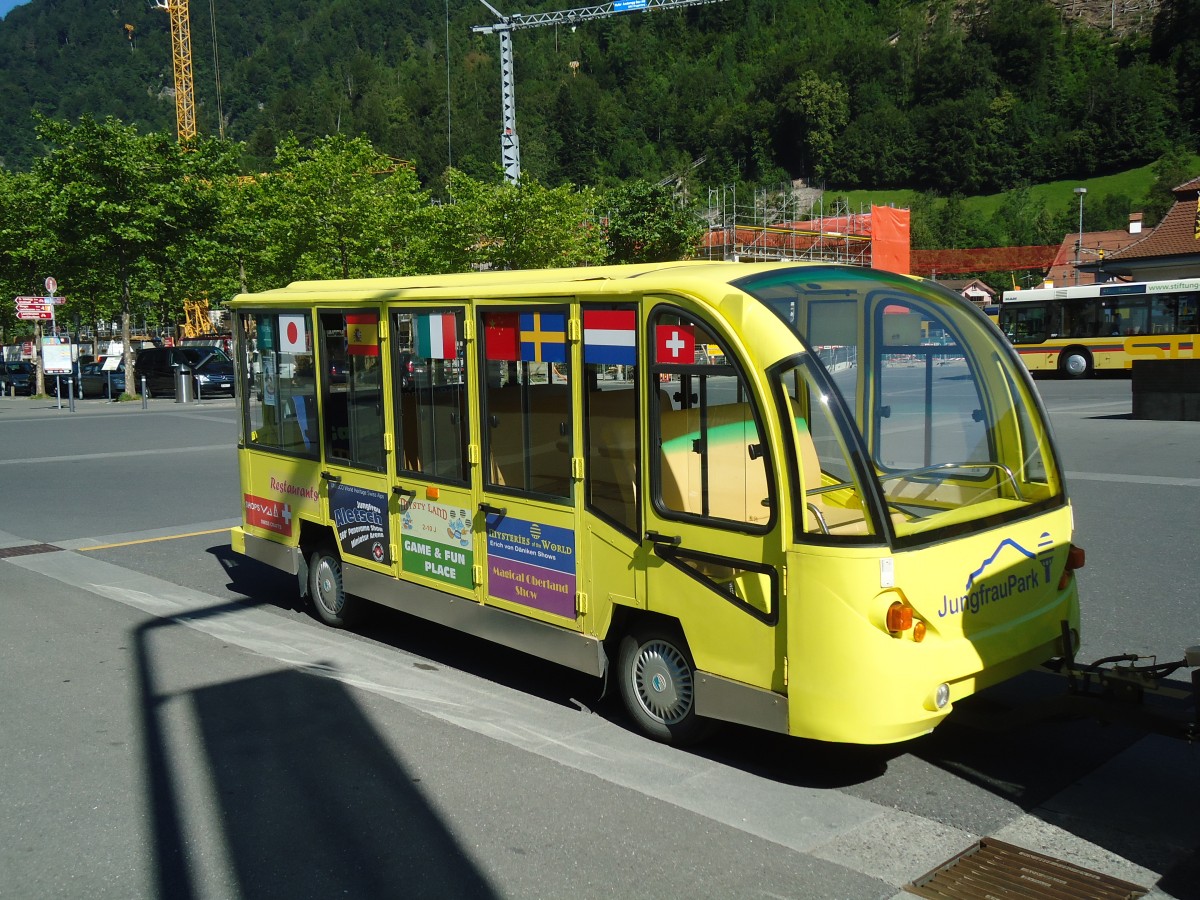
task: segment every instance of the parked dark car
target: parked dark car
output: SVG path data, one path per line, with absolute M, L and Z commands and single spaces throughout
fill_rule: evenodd
M 427 384 L 428 380 L 427 364 L 425 359 L 410 352 L 403 352 L 399 354 L 398 371 L 399 382 L 401 389 L 407 391 L 415 389 L 419 385 Z
M 135 362 L 135 376 L 140 382 L 144 377 L 148 396 L 174 396 L 176 388 L 176 373 L 180 366 L 186 366 L 191 372 L 193 395 L 198 396 L 234 396 L 235 379 L 232 361 L 220 348 L 214 346 L 161 347 L 142 349 L 137 355 Z
M 81 368 L 80 381 L 80 397 L 102 397 L 111 399 L 119 396 L 126 391 L 124 366 L 121 362 L 115 370 L 104 371 L 103 362 L 98 361 L 84 364 Z
M 70 390 L 69 381 L 74 378 L 74 396 L 83 396 L 80 392 L 80 378 L 83 364 L 90 361 L 91 357 L 82 357 L 73 364 L 74 375 L 64 374 L 60 375 L 49 373 L 45 374 L 45 392 L 52 397 L 58 397 L 60 389 L 64 399 L 68 396 Z
M 25 362 L 2 362 L 0 366 L 0 394 L 6 395 L 17 394 L 31 395 L 36 381 L 35 367 L 31 363 Z

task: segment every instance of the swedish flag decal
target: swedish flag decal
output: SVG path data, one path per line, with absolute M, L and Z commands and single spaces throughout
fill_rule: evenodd
M 566 318 L 564 314 L 524 313 L 520 315 L 520 356 L 522 361 L 545 362 L 566 362 Z

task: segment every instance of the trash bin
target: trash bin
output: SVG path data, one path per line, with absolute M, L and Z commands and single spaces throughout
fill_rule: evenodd
M 175 371 L 175 403 L 187 403 L 193 400 L 193 389 L 192 370 L 187 365 L 178 365 Z

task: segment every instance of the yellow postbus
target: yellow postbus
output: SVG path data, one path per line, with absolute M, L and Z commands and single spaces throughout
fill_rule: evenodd
M 1135 359 L 1200 359 L 1200 279 L 1188 278 L 1163 281 L 1102 283 L 1067 287 L 1011 291 L 1003 293 L 999 324 L 1030 371 L 1056 372 L 1070 378 L 1086 377 L 1103 370 L 1130 370 Z
M 233 299 L 241 417 L 239 452 L 243 521 L 231 534 L 235 550 L 294 574 L 322 621 L 348 625 L 371 603 L 383 604 L 614 682 L 634 722 L 653 738 L 678 744 L 698 739 L 720 720 L 827 741 L 880 744 L 928 733 L 968 694 L 1074 649 L 1079 617 L 1071 511 L 1045 414 L 1023 366 L 984 314 L 936 284 L 861 268 L 819 264 L 687 262 L 626 266 L 300 283 Z

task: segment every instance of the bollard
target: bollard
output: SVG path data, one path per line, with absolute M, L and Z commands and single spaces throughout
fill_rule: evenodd
M 141 385 L 142 409 L 148 409 L 146 378 L 144 374 L 141 378 Z
M 69 409 L 72 413 L 76 412 L 75 397 L 74 387 L 75 385 L 75 381 L 74 377 L 68 378 L 68 389 Z

